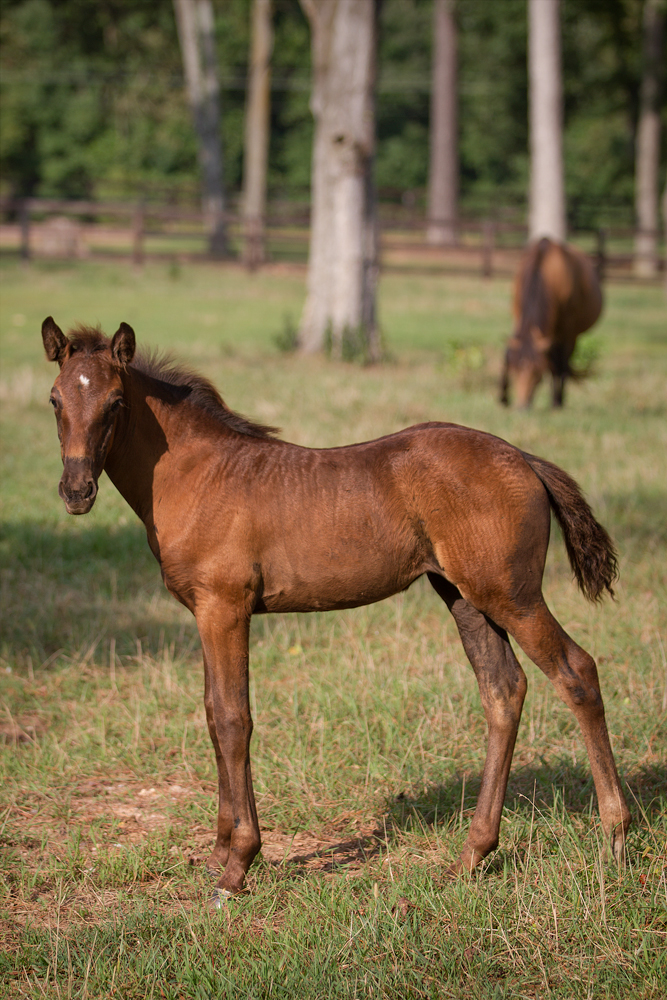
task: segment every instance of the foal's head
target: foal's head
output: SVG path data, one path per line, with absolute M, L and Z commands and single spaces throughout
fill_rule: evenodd
M 66 336 L 49 316 L 42 325 L 42 336 L 47 358 L 60 364 L 60 372 L 51 391 L 50 401 L 55 411 L 64 469 L 59 486 L 59 493 L 69 514 L 85 514 L 93 507 L 97 491 L 97 482 L 113 440 L 118 414 L 124 402 L 123 368 L 132 361 L 135 350 L 135 336 L 131 327 L 123 322 L 111 341 L 98 330 L 78 329 Z

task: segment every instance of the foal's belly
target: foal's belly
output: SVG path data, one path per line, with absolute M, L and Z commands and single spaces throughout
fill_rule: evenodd
M 407 551 L 391 546 L 379 548 L 368 545 L 363 547 L 340 538 L 331 546 L 324 546 L 313 541 L 307 549 L 297 552 L 287 549 L 279 555 L 269 554 L 262 564 L 262 593 L 256 608 L 257 612 L 320 611 L 350 608 L 374 603 L 405 589 L 416 579 L 429 569 L 434 569 L 414 547 Z

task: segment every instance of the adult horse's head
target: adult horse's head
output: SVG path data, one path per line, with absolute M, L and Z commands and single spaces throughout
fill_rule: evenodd
M 135 336 L 131 327 L 123 322 L 111 341 L 98 330 L 79 328 L 66 336 L 50 316 L 42 324 L 42 337 L 47 358 L 58 363 L 60 371 L 51 391 L 50 401 L 55 411 L 64 469 L 59 485 L 59 494 L 64 501 L 67 512 L 71 514 L 84 514 L 90 511 L 95 501 L 98 479 L 113 441 L 118 414 L 124 402 L 123 370 L 132 360 L 135 350 Z
M 501 402 L 505 405 L 509 405 L 509 387 L 513 387 L 516 399 L 516 404 L 519 409 L 526 409 L 530 407 L 536 390 L 543 378 L 549 370 L 549 355 L 550 341 L 537 326 L 533 325 L 527 329 L 514 333 L 509 342 L 506 352 L 504 369 L 501 387 Z

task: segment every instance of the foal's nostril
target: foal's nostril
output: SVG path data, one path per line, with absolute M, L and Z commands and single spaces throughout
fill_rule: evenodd
M 91 479 L 85 480 L 79 484 L 74 485 L 61 479 L 58 490 L 59 494 L 64 501 L 69 504 L 75 504 L 95 499 L 97 491 L 97 484 Z

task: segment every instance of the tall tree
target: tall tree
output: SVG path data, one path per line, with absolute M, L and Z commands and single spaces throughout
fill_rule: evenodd
M 432 80 L 430 128 L 430 151 L 428 193 L 428 210 L 429 224 L 427 232 L 428 241 L 435 244 L 450 245 L 456 242 L 456 224 L 458 189 L 457 65 L 457 32 L 454 11 L 454 0 L 434 0 Z
M 663 44 L 666 5 L 665 0 L 646 0 L 643 17 L 643 48 L 640 108 L 636 145 L 635 178 L 635 204 L 638 232 L 635 241 L 634 269 L 637 274 L 648 276 L 656 274 L 658 269 L 658 257 L 657 240 L 659 224 L 659 181 L 661 89 L 664 57 Z
M 272 46 L 271 0 L 253 0 L 252 15 L 251 52 L 248 79 L 248 95 L 245 122 L 244 179 L 243 206 L 244 234 L 244 260 L 251 267 L 255 267 L 265 259 L 264 230 L 265 221 L 270 114 L 270 65 Z
M 377 27 L 378 0 L 300 0 L 311 27 L 313 74 L 311 108 L 315 122 L 312 164 L 311 203 L 311 227 L 307 295 L 299 332 L 300 349 L 308 353 L 322 349 L 330 332 L 332 356 L 343 357 L 345 338 L 362 340 L 367 358 L 377 360 L 380 354 L 376 309 L 378 258 L 376 203 L 373 177 Z
M 220 95 L 215 48 L 214 16 L 211 0 L 174 0 L 174 4 L 188 95 L 198 140 L 198 155 L 203 191 L 203 209 L 209 231 L 209 252 L 217 258 L 227 253 L 227 243 L 224 213 L 225 207 L 222 146 L 220 124 Z
M 560 0 L 528 0 L 528 29 L 530 161 L 529 234 L 531 239 L 547 236 L 561 241 L 565 239 L 566 226 L 562 140 L 563 122 L 563 93 L 561 73 L 560 28 Z

